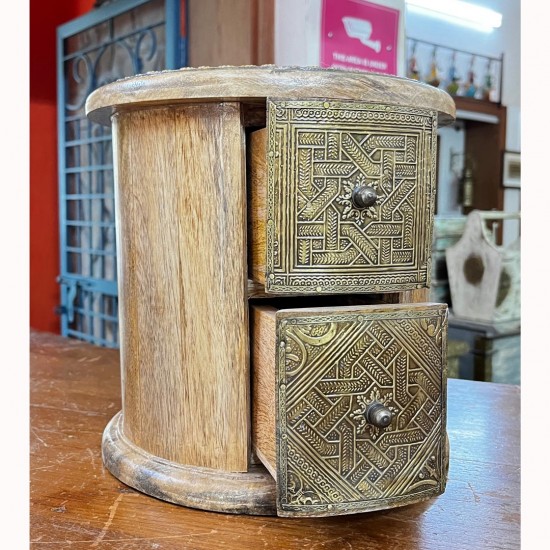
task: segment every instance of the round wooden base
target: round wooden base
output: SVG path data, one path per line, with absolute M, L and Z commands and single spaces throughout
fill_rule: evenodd
M 263 515 L 276 515 L 276 492 L 275 481 L 262 465 L 253 465 L 247 473 L 235 473 L 178 464 L 150 454 L 129 441 L 122 432 L 122 412 L 118 412 L 104 430 L 102 445 L 103 462 L 108 470 L 122 482 L 148 495 L 177 504 L 210 511 L 240 514 Z

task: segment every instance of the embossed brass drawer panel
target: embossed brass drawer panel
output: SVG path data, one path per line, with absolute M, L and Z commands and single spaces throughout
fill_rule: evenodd
M 384 305 L 278 310 L 269 306 L 252 306 L 253 444 L 258 456 L 277 480 L 277 513 L 282 516 L 323 516 L 376 510 L 418 502 L 444 492 L 448 461 L 446 441 L 446 354 L 447 308 L 441 304 Z
M 267 128 L 252 135 L 249 171 L 251 175 L 249 240 L 251 253 L 249 259 L 251 278 L 265 284 L 266 291 L 274 293 L 345 293 L 392 292 L 429 286 L 433 216 L 434 212 L 437 112 L 424 109 L 343 101 L 286 101 L 268 100 Z

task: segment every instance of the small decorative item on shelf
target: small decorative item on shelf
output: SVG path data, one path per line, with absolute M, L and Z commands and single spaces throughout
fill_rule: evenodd
M 458 194 L 458 202 L 461 208 L 463 214 L 468 214 L 473 205 L 474 187 L 474 163 L 471 157 L 465 154 L 463 161 L 463 165 L 459 179 Z M 455 156 L 460 156 L 460 153 L 454 153 Z
M 420 75 L 417 62 L 416 55 L 416 47 L 417 43 L 414 41 L 412 48 L 411 56 L 409 61 L 408 72 L 407 76 L 411 79 L 416 80 L 420 80 Z
M 473 196 L 474 186 L 473 171 L 470 166 L 466 166 L 464 170 L 464 174 L 462 178 L 461 185 L 461 195 L 460 200 L 462 207 L 463 212 L 466 213 L 465 210 L 471 208 L 473 204 Z
M 486 101 L 490 101 L 492 97 L 493 91 L 493 87 L 492 62 L 490 59 L 487 64 L 487 69 L 486 73 L 484 77 L 484 83 L 482 91 L 482 99 Z
M 439 75 L 439 71 L 437 65 L 437 47 L 434 47 L 432 54 L 432 58 L 431 62 L 430 71 L 427 83 L 435 87 L 439 87 L 441 80 Z
M 409 37 L 407 41 L 408 54 L 407 61 L 407 76 L 411 79 L 419 80 L 446 91 L 450 95 L 455 97 L 459 96 L 484 101 L 499 103 L 501 98 L 503 56 L 491 57 L 475 52 L 461 50 Z
M 472 56 L 470 64 L 470 68 L 468 72 L 468 77 L 467 82 L 465 87 L 465 91 L 464 95 L 467 97 L 474 98 L 477 92 L 477 87 L 475 84 L 475 71 L 474 73 L 475 56 Z
M 452 59 L 451 64 L 448 75 L 449 80 L 446 89 L 449 94 L 453 96 L 457 95 L 459 88 L 459 79 L 457 75 L 456 64 L 456 50 L 452 55 Z

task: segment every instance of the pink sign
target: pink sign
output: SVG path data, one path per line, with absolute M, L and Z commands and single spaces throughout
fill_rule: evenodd
M 400 11 L 361 0 L 323 0 L 321 32 L 321 53 L 320 66 L 325 67 L 333 67 L 362 70 L 379 73 L 397 75 L 398 34 Z

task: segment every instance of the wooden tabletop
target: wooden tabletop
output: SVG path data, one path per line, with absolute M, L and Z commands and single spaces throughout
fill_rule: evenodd
M 451 447 L 449 479 L 446 492 L 429 502 L 381 512 L 319 519 L 295 519 L 230 515 L 196 510 L 173 505 L 142 494 L 122 484 L 103 467 L 101 459 L 101 435 L 106 424 L 121 407 L 118 352 L 49 334 L 31 332 L 30 374 L 31 410 L 30 416 L 31 544 L 32 548 L 169 549 L 209 549 L 230 548 L 252 550 L 261 548 L 302 549 L 380 549 L 389 550 L 518 549 L 520 544 L 520 390 L 518 386 L 450 379 L 448 386 L 448 425 Z

